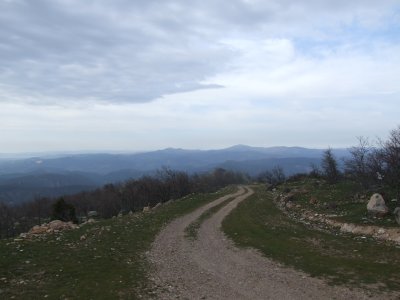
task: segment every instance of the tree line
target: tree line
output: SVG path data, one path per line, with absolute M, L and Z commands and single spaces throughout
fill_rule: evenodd
M 390 132 L 386 140 L 381 140 L 376 141 L 374 146 L 366 137 L 358 137 L 358 145 L 349 149 L 350 157 L 344 161 L 344 171 L 341 173 L 337 166 L 337 162 L 329 148 L 324 153 L 321 166 L 322 174 L 328 182 L 335 183 L 343 178 L 347 178 L 355 181 L 366 190 L 371 189 L 379 190 L 385 189 L 396 198 L 400 200 L 400 126 Z
M 38 197 L 30 202 L 13 206 L 0 202 L 0 238 L 11 237 L 28 230 L 35 225 L 54 219 L 59 219 L 77 221 L 79 217 L 88 217 L 89 212 L 96 211 L 99 218 L 110 218 L 119 214 L 141 211 L 147 206 L 153 207 L 157 204 L 180 198 L 192 193 L 201 193 L 212 192 L 228 185 L 243 183 L 247 177 L 239 173 L 219 168 L 209 173 L 189 175 L 185 172 L 172 170 L 168 168 L 162 168 L 153 176 L 144 176 L 139 179 L 134 179 L 116 184 L 108 184 L 95 190 L 83 192 L 77 194 L 54 198 Z
M 96 211 L 100 218 L 109 218 L 121 213 L 141 211 L 146 206 L 152 207 L 158 203 L 180 198 L 191 193 L 211 192 L 230 184 L 242 183 L 249 179 L 245 175 L 219 168 L 209 173 L 190 175 L 184 172 L 163 168 L 153 176 L 145 176 L 139 179 L 131 180 L 116 184 L 108 184 L 96 190 L 55 198 L 38 197 L 34 201 L 14 206 L 0 202 L 0 238 L 10 237 L 28 230 L 35 225 L 40 224 L 53 218 L 74 220 L 74 216 L 88 216 L 90 211 Z M 350 156 L 344 160 L 344 168 L 339 168 L 337 159 L 330 148 L 324 151 L 320 166 L 312 166 L 310 174 L 297 174 L 287 179 L 282 168 L 277 166 L 260 174 L 257 179 L 261 182 L 268 182 L 273 187 L 287 180 L 294 180 L 302 176 L 310 176 L 324 179 L 329 183 L 334 184 L 343 179 L 353 180 L 366 190 L 383 190 L 400 200 L 400 126 L 390 132 L 388 138 L 371 143 L 367 138 L 359 137 L 357 145 L 349 149 Z
M 277 166 L 260 174 L 257 179 L 261 182 L 267 182 L 271 188 L 287 180 L 296 180 L 302 177 L 307 176 L 319 178 L 326 180 L 329 184 L 334 184 L 342 180 L 351 180 L 358 183 L 361 188 L 365 190 L 381 191 L 385 190 L 387 194 L 391 195 L 397 199 L 400 206 L 400 125 L 390 132 L 386 140 L 379 139 L 372 143 L 368 138 L 362 137 L 357 138 L 359 144 L 349 149 L 349 157 L 345 158 L 343 162 L 343 168 L 339 167 L 339 162 L 330 148 L 324 151 L 322 157 L 320 166 L 312 165 L 311 170 L 308 174 L 296 174 L 287 179 L 282 168 Z

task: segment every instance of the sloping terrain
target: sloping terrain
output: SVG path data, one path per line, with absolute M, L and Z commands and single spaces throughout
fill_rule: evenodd
M 239 162 L 259 160 L 290 158 L 315 159 L 320 159 L 323 150 L 319 149 L 310 149 L 298 147 L 275 147 L 265 148 L 240 145 L 232 147 L 218 150 L 189 150 L 168 148 L 163 150 L 131 154 L 80 154 L 56 157 L 34 157 L 26 159 L 19 159 L 0 161 L 0 174 L 23 173 L 38 171 L 52 172 L 56 173 L 61 172 L 81 172 L 103 174 L 103 175 L 122 170 L 134 170 L 144 172 L 153 171 L 163 166 L 167 166 L 171 168 L 190 172 L 203 171 L 215 168 L 227 161 L 235 161 Z M 343 157 L 349 153 L 343 149 L 337 149 L 333 151 L 337 157 Z
M 380 298 L 377 296 L 371 295 L 360 289 L 351 289 L 344 286 L 331 286 L 324 280 L 312 277 L 302 272 L 289 268 L 269 259 L 252 249 L 239 249 L 222 233 L 221 228 L 222 220 L 240 203 L 250 197 L 253 193 L 252 188 L 241 188 L 239 193 L 221 198 L 198 209 L 194 212 L 177 219 L 171 223 L 158 235 L 148 256 L 153 265 L 154 271 L 152 278 L 154 293 L 157 299 L 361 299 Z M 232 200 L 227 204 L 208 218 L 203 221 L 198 231 L 197 239 L 193 240 L 186 235 L 187 227 L 203 216 L 206 211 L 221 204 L 233 196 Z M 283 254 L 289 255 L 295 249 L 281 249 Z M 236 224 L 242 224 L 241 220 L 236 216 Z M 243 224 L 244 229 L 249 229 L 247 224 Z M 247 236 L 241 236 L 245 241 Z M 279 239 L 279 234 L 274 238 Z
M 0 241 L 0 299 L 8 299 L 177 299 L 398 299 L 400 279 L 397 270 L 400 258 L 396 247 L 347 235 L 343 236 L 317 231 L 287 217 L 273 204 L 272 195 L 261 186 L 236 188 L 231 187 L 215 193 L 191 195 L 163 205 L 146 213 L 131 214 L 84 225 L 78 229 L 30 238 L 5 239 Z
M 129 214 L 121 217 L 105 220 L 85 225 L 73 230 L 40 236 L 33 239 L 6 239 L 0 240 L 0 299 L 140 299 L 148 297 L 151 293 L 147 283 L 148 264 L 144 257 L 156 235 L 165 224 L 180 216 L 184 215 L 205 204 L 233 191 L 235 188 L 227 188 L 215 193 L 190 195 L 181 199 L 173 201 L 147 213 Z
M 310 220 L 299 218 L 293 218 L 279 209 L 274 201 L 275 193 L 266 191 L 265 187 L 259 186 L 254 188 L 255 194 L 241 204 L 227 216 L 223 222 L 222 228 L 225 233 L 238 247 L 256 249 L 266 257 L 290 267 L 301 270 L 315 278 L 320 278 L 331 285 L 347 286 L 354 290 L 362 289 L 363 294 L 380 299 L 400 299 L 400 276 L 398 270 L 400 259 L 399 246 L 393 243 L 380 240 L 376 240 L 371 237 L 342 233 L 338 229 L 315 226 Z M 311 280 L 302 282 L 308 287 L 312 287 Z M 355 296 L 350 297 L 351 300 L 359 294 L 354 292 Z M 320 285 L 323 290 L 330 288 Z M 323 297 L 323 299 L 330 299 L 333 297 Z M 346 299 L 342 295 L 339 299 Z
M 61 174 L 41 172 L 33 172 L 35 173 L 21 174 L 16 174 L 0 175 L 0 200 L 6 203 L 11 204 L 30 201 L 37 197 L 54 197 L 67 194 L 71 194 L 93 189 L 101 185 L 101 183 L 86 175 L 78 172 L 73 172 Z
M 202 150 L 166 149 L 157 151 L 129 154 L 83 154 L 35 157 L 22 159 L 20 158 L 0 160 L 0 201 L 14 204 L 31 200 L 35 197 L 46 196 L 60 196 L 66 194 L 72 194 L 84 190 L 92 189 L 108 183 L 115 183 L 142 176 L 155 174 L 159 169 L 166 167 L 191 174 L 211 171 L 216 168 L 223 168 L 229 170 L 246 173 L 253 176 L 277 166 L 281 166 L 287 176 L 296 173 L 306 173 L 311 170 L 310 165 L 319 165 L 322 150 L 297 147 L 273 147 L 267 148 L 238 145 L 229 148 L 217 150 Z M 333 151 L 339 158 L 348 154 L 347 150 L 337 149 Z

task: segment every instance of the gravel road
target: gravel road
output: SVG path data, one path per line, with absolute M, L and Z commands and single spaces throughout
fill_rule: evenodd
M 189 214 L 175 220 L 166 226 L 158 235 L 148 256 L 153 268 L 151 279 L 154 285 L 152 298 L 163 299 L 321 299 L 370 299 L 374 298 L 360 290 L 351 290 L 344 287 L 333 287 L 328 285 L 322 280 L 310 277 L 305 273 L 283 266 L 278 263 L 266 258 L 254 249 L 238 249 L 221 231 L 221 222 L 239 203 L 249 197 L 254 192 L 248 187 L 240 187 L 238 192 L 218 199 L 204 206 Z M 199 217 L 203 212 L 233 196 L 235 198 L 204 222 L 200 227 L 197 240 L 191 240 L 185 237 L 185 228 Z

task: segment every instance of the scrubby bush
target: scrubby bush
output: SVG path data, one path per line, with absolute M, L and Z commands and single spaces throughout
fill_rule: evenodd
M 281 166 L 276 166 L 269 170 L 265 171 L 259 174 L 257 178 L 258 182 L 264 182 L 269 184 L 272 186 L 276 186 L 286 181 L 286 176 Z
M 153 176 L 144 176 L 140 179 L 130 180 L 117 184 L 108 184 L 95 190 L 83 192 L 58 198 L 38 198 L 31 202 L 15 206 L 10 206 L 0 202 L 0 238 L 9 237 L 28 230 L 33 226 L 51 218 L 66 221 L 77 221 L 77 217 L 87 217 L 89 211 L 96 211 L 101 218 L 109 218 L 118 214 L 131 211 L 141 211 L 146 206 L 154 206 L 158 203 L 180 198 L 191 193 L 212 192 L 231 184 L 238 184 L 246 182 L 246 177 L 239 173 L 220 168 L 208 173 L 189 175 L 184 172 L 163 168 Z

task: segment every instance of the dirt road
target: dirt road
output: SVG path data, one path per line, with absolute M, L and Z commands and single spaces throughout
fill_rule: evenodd
M 227 195 L 204 206 L 189 214 L 175 220 L 164 228 L 157 237 L 150 252 L 148 257 L 154 268 L 154 272 L 151 278 L 154 284 L 154 294 L 157 299 L 372 299 L 361 291 L 352 290 L 342 287 L 335 287 L 329 286 L 322 280 L 310 277 L 304 273 L 283 266 L 262 256 L 259 252 L 252 249 L 238 249 L 233 244 L 221 231 L 221 223 L 225 216 L 241 202 L 250 196 L 253 192 L 250 187 L 242 187 L 235 194 Z M 197 240 L 191 240 L 185 237 L 185 228 L 199 217 L 206 210 L 232 197 L 236 197 L 204 222 L 199 229 Z

